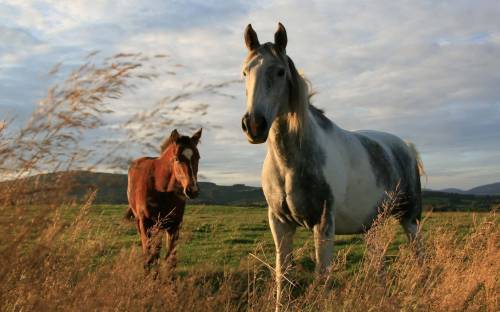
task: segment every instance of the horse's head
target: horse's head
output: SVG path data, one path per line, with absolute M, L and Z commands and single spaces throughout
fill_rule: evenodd
M 248 49 L 248 54 L 244 60 L 242 70 L 245 77 L 247 102 L 247 109 L 242 119 L 242 128 L 246 135 L 249 142 L 255 144 L 263 143 L 267 140 L 268 134 L 271 126 L 276 117 L 283 114 L 293 113 L 293 107 L 289 104 L 292 97 L 298 75 L 292 61 L 286 54 L 287 36 L 286 31 L 283 25 L 279 23 L 278 28 L 274 36 L 274 43 L 269 42 L 261 45 L 258 40 L 257 35 L 250 24 L 246 28 L 244 37 L 246 45 Z
M 180 185 L 182 190 L 182 194 L 188 198 L 193 198 L 197 197 L 199 190 L 197 181 L 198 165 L 200 157 L 197 147 L 202 133 L 202 129 L 200 129 L 192 136 L 182 136 L 175 130 L 173 130 L 166 144 L 172 149 L 171 153 L 173 162 L 172 167 L 172 178 L 178 189 Z

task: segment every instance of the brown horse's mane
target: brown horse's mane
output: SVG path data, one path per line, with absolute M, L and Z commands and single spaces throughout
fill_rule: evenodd
M 168 147 L 169 146 L 173 144 L 184 145 L 190 145 L 191 143 L 191 138 L 188 136 L 183 136 L 175 138 L 171 136 L 169 136 L 169 137 L 165 139 L 163 143 L 161 145 L 161 153 L 163 153 Z

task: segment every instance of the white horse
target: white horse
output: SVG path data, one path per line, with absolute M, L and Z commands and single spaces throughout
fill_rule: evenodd
M 246 80 L 247 110 L 242 119 L 242 128 L 250 143 L 257 144 L 267 141 L 268 147 L 262 173 L 262 185 L 269 208 L 268 217 L 276 248 L 277 309 L 281 301 L 284 275 L 290 263 L 292 250 L 292 241 L 296 226 L 303 226 L 313 230 L 316 254 L 316 272 L 325 274 L 332 262 L 334 235 L 362 233 L 370 228 L 379 211 L 378 207 L 388 191 L 393 191 L 398 184 L 403 197 L 397 208 L 398 217 L 410 240 L 415 239 L 421 214 L 421 188 L 420 181 L 421 163 L 414 146 L 391 134 L 375 131 L 347 131 L 334 124 L 321 111 L 310 104 L 310 92 L 307 81 L 298 73 L 291 59 L 286 53 L 287 37 L 285 27 L 280 23 L 274 37 L 274 43 L 260 44 L 256 33 L 249 24 L 244 35 L 248 53 L 242 68 Z

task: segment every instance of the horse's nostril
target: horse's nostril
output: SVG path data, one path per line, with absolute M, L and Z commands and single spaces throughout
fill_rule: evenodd
M 186 196 L 187 194 L 189 198 L 193 198 L 197 197 L 199 193 L 199 189 L 192 187 L 191 187 L 186 190 Z
M 267 128 L 267 123 L 266 119 L 262 116 L 261 115 L 257 115 L 256 118 L 256 124 L 259 131 L 265 131 Z
M 246 123 L 246 117 L 243 117 L 242 120 L 242 130 L 245 132 L 247 132 L 247 128 L 248 130 Z
M 247 112 L 242 119 L 242 129 L 248 136 L 252 138 L 252 141 L 265 135 L 268 130 L 268 125 L 265 117 L 260 114 L 256 114 L 251 117 Z

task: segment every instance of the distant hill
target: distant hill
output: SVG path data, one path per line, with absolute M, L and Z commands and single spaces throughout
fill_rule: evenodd
M 447 189 L 442 189 L 438 191 L 441 192 L 457 194 L 466 194 L 466 191 L 456 188 L 445 188 Z
M 100 203 L 121 204 L 127 202 L 126 192 L 127 180 L 127 176 L 123 174 L 97 173 L 86 171 L 67 171 L 47 174 L 41 174 L 13 181 L 8 181 L 0 182 L 0 200 L 6 198 L 13 203 L 53 203 L 64 202 L 74 200 L 81 202 L 90 191 L 97 190 L 97 194 L 94 203 Z
M 11 181 L 0 182 L 0 201 L 3 193 L 12 192 L 16 195 L 12 197 L 18 201 L 34 203 L 38 202 L 43 203 L 70 200 L 82 201 L 86 194 L 93 190 L 98 190 L 94 202 L 98 204 L 127 204 L 127 175 L 84 171 L 71 171 L 58 173 L 42 174 L 22 179 L 15 183 Z M 265 205 L 265 199 L 261 188 L 237 184 L 230 186 L 223 186 L 208 182 L 199 182 L 200 196 L 190 201 L 194 203 L 205 204 L 258 206 Z
M 247 186 L 243 184 L 235 184 L 231 186 L 224 186 L 209 182 L 199 182 L 200 194 L 198 198 L 192 200 L 193 203 L 228 205 L 254 205 L 261 206 L 265 205 L 265 199 L 261 188 L 259 187 Z
M 467 190 L 463 190 L 456 188 L 449 188 L 441 190 L 443 192 L 459 194 L 476 195 L 500 196 L 500 182 L 489 184 L 488 184 L 475 187 L 471 189 Z
M 126 190 L 127 186 L 127 175 L 122 174 L 99 173 L 84 171 L 65 172 L 37 175 L 17 181 L 0 182 L 0 200 L 7 194 L 13 194 L 11 202 L 42 203 L 52 202 L 56 203 L 70 199 L 82 202 L 89 191 L 97 190 L 94 202 L 98 204 L 127 204 Z M 500 183 L 476 187 L 468 191 L 462 191 L 458 189 L 448 189 L 444 191 L 423 190 L 424 208 L 438 211 L 463 210 L 489 210 L 491 206 L 500 204 L 500 192 L 497 191 Z M 239 184 L 228 186 L 219 185 L 209 182 L 199 182 L 200 194 L 198 198 L 191 200 L 191 203 L 242 206 L 265 206 L 266 202 L 261 188 Z
M 482 195 L 500 195 L 500 182 L 496 182 L 498 183 L 495 183 L 479 186 L 471 189 L 467 191 L 467 194 Z

